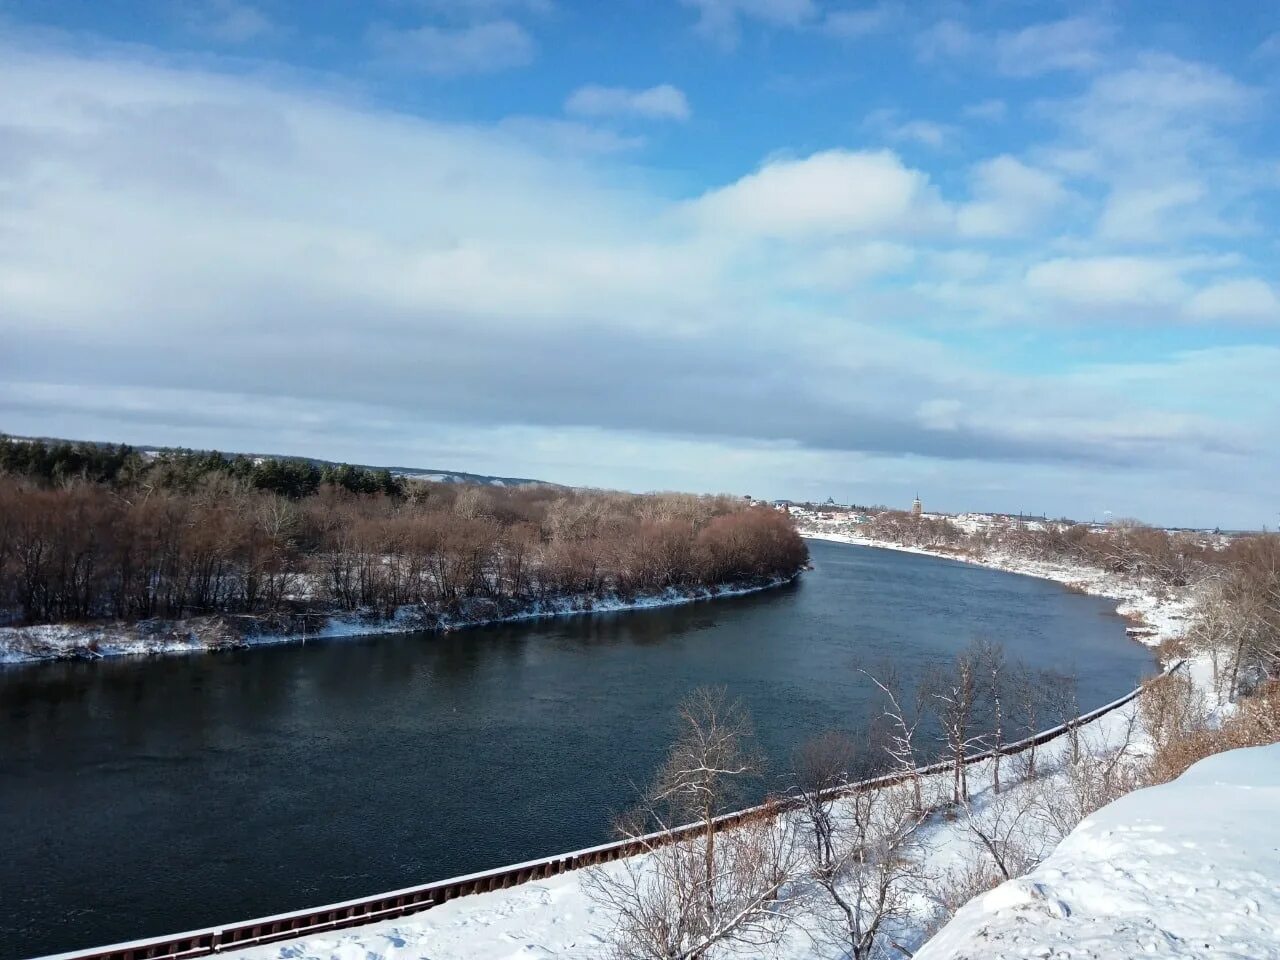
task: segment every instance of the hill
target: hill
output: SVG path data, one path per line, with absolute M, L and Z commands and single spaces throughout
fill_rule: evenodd
M 468 484 L 501 487 L 531 485 L 557 487 L 562 485 L 535 479 L 486 475 L 456 470 L 398 466 L 386 466 L 378 464 L 348 464 L 360 470 L 377 471 L 387 470 L 394 476 L 437 483 Z M 274 460 L 282 462 L 311 464 L 319 468 L 349 466 L 342 462 L 302 456 L 240 451 L 218 451 L 184 448 L 187 452 L 199 454 L 219 453 L 228 458 L 243 456 L 256 461 Z M 25 437 L 0 433 L 15 441 L 41 442 L 48 444 L 68 444 L 105 449 L 115 449 L 122 445 L 113 442 L 94 440 L 72 440 L 50 437 Z M 179 448 L 150 445 L 128 445 L 149 460 Z

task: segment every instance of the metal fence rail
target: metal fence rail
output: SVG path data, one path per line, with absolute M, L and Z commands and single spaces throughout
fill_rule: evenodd
M 46 956 L 38 960 L 165 960 L 206 955 L 360 925 L 420 912 L 458 897 L 489 892 L 632 856 L 700 833 L 703 824 L 692 824 L 665 831 L 608 843 L 539 859 L 325 906 L 163 936 Z M 966 757 L 966 765 L 991 759 L 997 752 L 1006 757 L 1056 739 L 1129 703 L 1143 691 L 1141 686 L 1122 697 L 1074 719 L 1011 744 Z M 835 788 L 826 796 L 840 796 L 891 786 L 951 769 L 951 761 L 940 762 Z M 796 807 L 796 798 L 787 798 L 729 813 L 713 820 L 716 832 L 762 816 L 773 816 Z M 1166 676 L 1184 665 L 1181 659 L 1164 671 Z

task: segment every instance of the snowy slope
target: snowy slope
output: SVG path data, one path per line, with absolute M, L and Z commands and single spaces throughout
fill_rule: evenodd
M 1095 958 L 1101 960 L 1141 957 L 1259 960 L 1280 957 L 1280 744 L 1228 752 L 1202 760 L 1172 783 L 1135 792 L 1107 806 L 1081 823 L 1042 865 L 1023 878 L 1010 881 L 967 904 L 939 934 L 916 954 L 916 960 L 960 960 L 964 958 Z

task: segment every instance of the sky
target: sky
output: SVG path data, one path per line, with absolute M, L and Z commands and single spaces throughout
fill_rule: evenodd
M 906 506 L 918 492 L 928 509 L 1025 511 L 1086 520 L 1127 515 L 1162 524 L 1254 528 L 1280 523 L 1280 247 L 1280 6 L 1251 2 L 1089 3 L 765 0 L 312 0 L 100 0 L 94 3 L 0 0 L 0 431 L 24 434 L 303 455 L 365 463 L 454 469 L 634 490 L 673 489 Z

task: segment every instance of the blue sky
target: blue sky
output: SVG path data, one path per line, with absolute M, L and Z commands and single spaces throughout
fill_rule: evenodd
M 1275 229 L 1280 173 L 1276 94 L 1280 79 L 1280 11 L 1265 4 L 820 3 L 815 0 L 617 0 L 388 0 L 369 4 L 240 0 L 73 3 L 0 1 L 0 336 L 0 430 L 256 450 L 501 473 L 632 489 L 672 488 L 907 504 L 916 491 L 937 508 L 1045 511 L 1088 519 L 1109 512 L 1167 523 L 1258 527 L 1280 520 L 1272 489 L 1280 464 L 1280 292 Z

